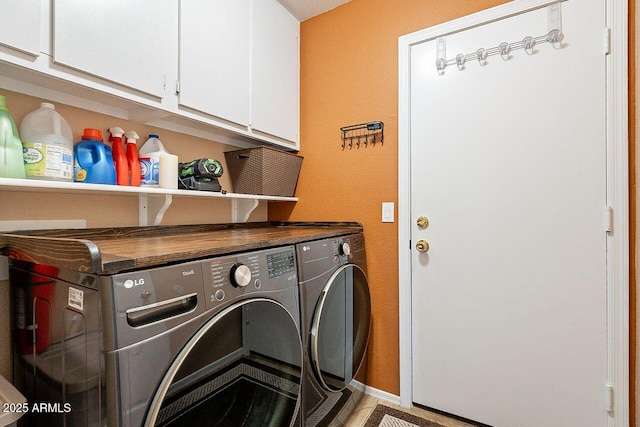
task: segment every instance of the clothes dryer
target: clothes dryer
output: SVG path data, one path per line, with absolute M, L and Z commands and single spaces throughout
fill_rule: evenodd
M 296 245 L 298 265 L 303 336 L 304 365 L 302 401 L 302 415 L 304 425 L 310 427 L 344 423 L 348 419 L 362 396 L 366 379 L 366 357 L 371 321 L 371 303 L 366 271 L 366 257 L 363 233 L 303 243 Z
M 29 426 L 169 426 L 173 425 L 242 426 L 301 426 L 299 412 L 301 391 L 302 355 L 296 261 L 293 245 L 104 276 L 90 275 L 15 261 L 11 265 L 11 283 L 14 301 L 14 334 L 17 340 L 26 333 L 30 339 L 16 347 L 16 383 L 31 403 L 47 402 L 50 410 L 28 413 Z

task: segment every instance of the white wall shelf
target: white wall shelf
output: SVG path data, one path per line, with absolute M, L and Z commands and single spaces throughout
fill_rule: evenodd
M 160 225 L 164 214 L 173 201 L 173 197 L 202 198 L 210 198 L 231 201 L 231 216 L 233 222 L 245 222 L 261 200 L 268 201 L 276 201 L 295 202 L 299 199 L 295 197 L 271 196 L 247 194 L 214 192 L 170 189 L 150 187 L 137 187 L 69 182 L 5 178 L 0 178 L 0 190 L 5 191 L 58 192 L 72 194 L 94 194 L 124 196 L 137 196 L 139 200 L 139 226 Z

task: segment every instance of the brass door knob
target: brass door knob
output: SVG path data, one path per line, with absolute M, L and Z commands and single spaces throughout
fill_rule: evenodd
M 420 253 L 428 252 L 429 248 L 429 244 L 426 240 L 422 239 L 416 243 L 416 248 Z
M 419 228 L 427 228 L 429 224 L 429 222 L 428 218 L 424 216 L 421 216 L 417 218 L 417 221 L 416 221 Z

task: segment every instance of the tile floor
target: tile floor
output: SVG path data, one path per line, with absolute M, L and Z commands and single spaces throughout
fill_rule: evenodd
M 378 403 L 384 404 L 387 406 L 405 411 L 407 411 L 406 408 L 402 408 L 397 405 L 376 398 L 369 395 L 364 395 L 358 406 L 345 424 L 341 425 L 345 427 L 362 427 Z M 446 427 L 475 427 L 471 424 L 449 418 L 445 416 L 419 408 L 414 408 L 408 411 L 408 412 L 421 417 L 440 424 Z

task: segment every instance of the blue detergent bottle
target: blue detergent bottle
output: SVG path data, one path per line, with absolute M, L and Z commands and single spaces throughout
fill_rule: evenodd
M 101 130 L 85 127 L 81 141 L 74 146 L 74 181 L 78 182 L 100 184 L 116 184 L 116 172 L 113 160 L 111 147 L 103 143 Z

